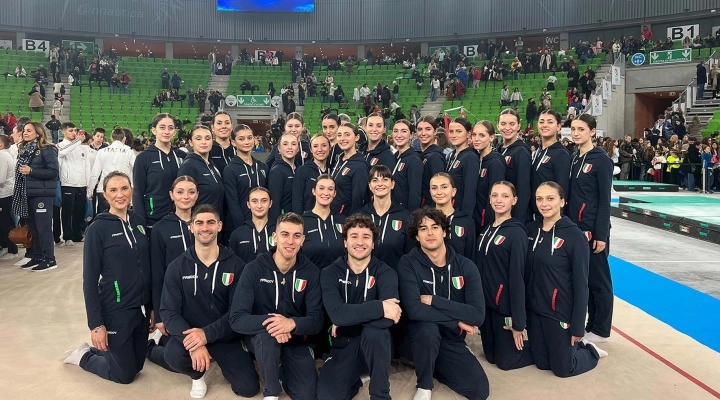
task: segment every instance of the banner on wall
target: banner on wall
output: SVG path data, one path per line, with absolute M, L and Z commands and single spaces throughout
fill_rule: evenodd
M 612 83 L 613 85 L 617 85 L 621 84 L 621 71 L 619 66 L 612 66 Z
M 604 99 L 611 100 L 612 98 L 612 87 L 611 82 L 605 79 L 602 79 L 602 96 Z
M 264 55 L 266 59 L 268 58 L 272 58 L 275 54 L 278 51 L 272 50 L 255 50 L 255 59 L 258 60 L 262 54 L 263 55 Z
M 560 130 L 561 136 L 561 140 L 567 139 L 571 141 L 572 141 L 571 134 L 571 128 L 561 128 L 561 132 Z
M 0 40 L 0 48 L 7 49 L 12 49 L 13 47 L 12 40 Z
M 716 35 L 719 30 L 720 32 L 720 26 L 713 26 L 711 31 L 711 35 Z
M 595 95 L 591 97 L 592 110 L 592 115 L 595 116 L 601 116 L 602 114 L 603 103 L 602 102 L 602 96 L 598 95 Z

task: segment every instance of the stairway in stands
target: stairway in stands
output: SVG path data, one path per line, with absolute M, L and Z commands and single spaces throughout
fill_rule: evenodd
M 709 136 L 709 134 L 717 130 L 720 130 L 720 99 L 712 99 L 712 92 L 705 90 L 703 99 L 694 101 L 696 102 L 692 107 L 688 108 L 685 114 L 686 122 L 690 123 L 695 116 L 699 117 L 703 131 L 703 136 Z M 713 121 L 708 124 L 708 122 L 712 117 Z

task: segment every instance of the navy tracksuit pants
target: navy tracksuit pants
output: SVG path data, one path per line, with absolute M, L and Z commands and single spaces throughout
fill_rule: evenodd
M 85 225 L 86 191 L 86 187 L 73 187 L 61 186 L 62 200 L 62 206 L 61 213 L 63 240 L 71 240 L 77 242 L 82 241 L 82 231 Z
M 528 334 L 531 345 L 530 350 L 537 368 L 543 370 L 551 370 L 557 377 L 569 377 L 579 375 L 595 368 L 599 359 L 599 355 L 592 346 L 579 343 L 571 345 L 571 334 L 568 328 L 563 328 L 560 321 L 536 314 L 533 310 L 528 310 Z
M 314 354 L 308 345 L 304 343 L 290 343 L 280 344 L 265 331 L 245 338 L 250 351 L 254 354 L 259 367 L 260 373 L 265 383 L 265 388 L 262 396 L 279 396 L 282 390 L 280 382 L 282 372 L 285 392 L 294 400 L 316 400 L 317 371 L 315 365 Z
M 146 347 L 148 336 L 149 319 L 143 313 L 139 307 L 104 315 L 105 325 L 108 332 L 108 351 L 104 352 L 92 347 L 90 351 L 83 356 L 80 362 L 80 367 L 103 378 L 117 383 L 126 384 L 131 383 L 144 366 Z
M 435 323 L 413 321 L 408 324 L 408 338 L 410 342 L 410 355 L 405 351 L 404 357 L 414 362 L 417 379 L 417 388 L 432 390 L 434 386 L 433 377 L 454 391 L 470 400 L 483 400 L 489 397 L 489 385 L 487 377 L 478 360 L 468 347 L 463 337 L 448 337 L 442 333 L 439 325 Z
M 389 329 L 376 328 L 371 326 L 364 326 L 360 336 L 348 339 L 347 343 L 342 343 L 343 347 L 332 347 L 318 379 L 317 390 L 317 400 L 351 400 L 358 392 L 361 385 L 360 376 L 369 371 L 370 375 L 369 392 L 371 400 L 390 399 L 390 363 L 392 359 L 392 342 Z M 335 343 L 344 341 L 343 337 Z
M 259 390 L 259 380 L 250 354 L 244 349 L 241 341 L 238 339 L 230 342 L 216 342 L 207 344 L 206 347 L 210 355 L 220 368 L 225 379 L 229 382 L 234 393 L 239 396 L 249 398 L 255 396 Z M 170 371 L 187 375 L 193 379 L 200 379 L 205 373 L 193 370 L 191 356 L 182 343 L 182 337 L 176 336 L 171 336 L 164 347 L 164 357 L 165 365 L 157 363 Z M 153 350 L 158 350 L 161 346 L 156 346 Z
M 53 230 L 53 197 L 33 197 L 28 199 L 28 217 L 27 219 L 28 227 L 33 238 L 34 256 L 37 258 L 47 260 L 55 260 Z
M 486 306 L 485 320 L 483 324 L 480 328 L 482 339 L 482 345 L 487 361 L 495 365 L 502 370 L 511 370 L 525 367 L 533 364 L 533 360 L 531 352 L 529 348 L 530 342 L 526 341 L 522 350 L 517 350 L 513 337 L 512 331 L 504 329 L 506 316 L 500 313 L 496 310 Z
M 588 308 L 588 319 L 585 330 L 596 334 L 603 337 L 609 337 L 611 333 L 613 307 L 614 299 L 612 281 L 608 259 L 610 242 L 609 244 L 609 239 L 603 252 L 595 254 L 591 246 L 590 251 L 588 282 L 589 291 Z

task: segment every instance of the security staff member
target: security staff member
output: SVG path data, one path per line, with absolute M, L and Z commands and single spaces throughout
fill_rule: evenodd
M 172 212 L 172 201 L 167 195 L 173 183 L 178 176 L 178 170 L 187 154 L 171 144 L 176 132 L 175 119 L 172 115 L 164 113 L 155 115 L 151 123 L 151 131 L 157 140 L 137 155 L 132 171 L 134 188 L 133 209 L 136 214 L 145 218 L 147 227 L 152 227 L 164 217 Z
M 610 200 L 612 188 L 612 178 L 613 166 L 612 161 L 602 149 L 593 145 L 592 138 L 596 133 L 596 122 L 593 117 L 584 114 L 572 121 L 571 130 L 572 138 L 578 149 L 573 158 L 570 173 L 570 193 L 568 198 L 567 215 L 585 233 L 590 249 L 590 263 L 588 279 L 590 294 L 588 305 L 588 318 L 585 339 L 595 343 L 602 343 L 607 341 L 611 331 L 614 295 L 608 260 L 610 227 Z
M 156 330 L 147 344 L 147 359 L 159 365 L 166 366 L 163 349 L 156 346 L 159 344 L 166 345 L 169 335 L 159 312 L 160 308 L 161 296 L 165 275 L 168 265 L 187 250 L 193 243 L 194 239 L 189 227 L 192 210 L 198 198 L 198 191 L 197 184 L 194 179 L 188 176 L 180 176 L 171 184 L 169 196 L 175 207 L 175 211 L 168 214 L 155 224 L 151 232 L 150 251 L 152 270 L 152 291 L 153 311 L 151 320 L 155 325 Z
M 533 218 L 529 215 L 530 199 L 532 197 L 531 186 L 531 166 L 532 164 L 529 147 L 521 140 L 517 140 L 521 129 L 519 114 L 513 109 L 509 108 L 502 111 L 499 116 L 498 123 L 498 127 L 503 139 L 502 145 L 498 150 L 505 160 L 506 166 L 506 173 L 505 178 L 515 186 L 518 197 L 517 205 L 513 209 L 513 217 L 524 223 Z
M 344 253 L 343 238 L 343 224 L 346 217 L 342 214 L 333 214 L 331 210 L 331 204 L 336 194 L 335 183 L 331 176 L 325 174 L 318 177 L 314 184 L 312 191 L 315 197 L 315 205 L 312 210 L 306 211 L 303 214 L 305 240 L 301 251 L 313 264 L 322 269 L 328 266 Z
M 454 209 L 452 202 L 457 190 L 453 180 L 446 172 L 440 172 L 430 180 L 430 193 L 436 208 L 441 211 L 449 219 L 450 227 L 446 240 L 446 244 L 454 249 L 458 253 L 470 259 L 474 259 L 476 234 L 475 236 L 475 223 L 469 215 L 463 212 Z
M 318 400 L 353 399 L 362 384 L 359 378 L 363 372 L 370 372 L 370 392 L 371 399 L 390 399 L 390 364 L 392 357 L 392 341 L 389 328 L 400 320 L 401 312 L 398 296 L 397 273 L 387 265 L 371 255 L 378 229 L 366 215 L 354 214 L 346 220 L 343 229 L 343 242 L 348 255 L 339 258 L 321 272 L 321 283 L 324 305 L 333 323 L 330 334 L 332 347 L 318 379 Z
M 495 126 L 489 121 L 484 120 L 477 123 L 473 128 L 471 139 L 473 147 L 478 153 L 480 160 L 478 174 L 474 215 L 476 231 L 480 232 L 493 223 L 495 214 L 493 209 L 489 200 L 490 188 L 497 182 L 505 180 L 506 165 L 504 159 L 498 152 L 493 150 L 492 144 L 496 136 Z
M 232 132 L 232 141 L 236 150 L 236 155 L 225 168 L 223 176 L 224 191 L 228 208 L 226 219 L 231 218 L 234 228 L 240 227 L 252 217 L 251 210 L 242 203 L 247 202 L 248 196 L 251 190 L 258 187 L 267 187 L 268 166 L 252 156 L 254 141 L 254 135 L 249 126 L 244 124 L 238 124 Z
M 396 121 L 392 133 L 393 142 L 397 149 L 397 161 L 392 167 L 392 172 L 395 183 L 395 187 L 392 192 L 393 200 L 410 211 L 420 208 L 421 204 L 422 178 L 419 172 L 423 167 L 422 160 L 419 153 L 409 144 L 413 134 L 413 129 L 412 124 L 408 121 L 403 119 Z
M 419 245 L 400 260 L 398 275 L 401 303 L 409 319 L 408 330 L 409 352 L 406 348 L 404 355 L 414 362 L 417 379 L 417 390 L 414 400 L 431 400 L 434 377 L 455 392 L 472 400 L 486 399 L 489 395 L 489 384 L 484 370 L 465 342 L 466 334 L 474 335 L 478 326 L 482 324 L 485 312 L 482 285 L 478 268 L 472 261 L 458 254 L 443 242 L 449 230 L 449 221 L 439 210 L 425 208 L 413 211 L 408 226 L 409 234 Z
M 259 391 L 259 381 L 251 356 L 243 347 L 240 336 L 231 329 L 229 319 L 230 305 L 237 287 L 236 280 L 242 273 L 245 263 L 234 255 L 232 251 L 226 247 L 218 245 L 218 235 L 222 229 L 219 212 L 211 205 L 203 204 L 194 209 L 190 226 L 195 238 L 193 245 L 169 265 L 163 288 L 160 313 L 171 335 L 170 339 L 165 347 L 165 358 L 172 371 L 190 376 L 192 380 L 191 398 L 203 398 L 207 391 L 204 375 L 210 365 L 211 358 L 216 362 L 236 395 L 243 397 L 252 397 Z
M 319 269 L 299 252 L 304 239 L 302 218 L 294 213 L 287 213 L 278 218 L 273 237 L 278 246 L 275 251 L 262 254 L 247 265 L 242 275 L 232 303 L 230 321 L 233 330 L 246 336 L 246 344 L 255 355 L 265 386 L 263 394 L 265 400 L 277 400 L 281 392 L 280 377 L 280 364 L 281 358 L 285 378 L 283 382 L 285 391 L 293 400 L 315 400 L 317 377 L 313 352 L 304 340 L 306 336 L 320 333 L 323 321 Z
M 504 371 L 523 367 L 533 364 L 532 356 L 527 346 L 525 287 L 524 274 L 526 261 L 528 237 L 523 224 L 510 216 L 517 199 L 514 186 L 510 182 L 500 181 L 492 186 L 489 198 L 495 214 L 494 222 L 485 229 L 480 237 L 475 258 L 476 264 L 481 272 L 486 308 L 485 320 L 481 328 L 483 351 L 488 361 Z
M 360 210 L 367 203 L 367 183 L 369 166 L 363 156 L 357 152 L 356 145 L 359 135 L 358 129 L 352 124 L 346 123 L 338 127 L 338 144 L 343 152 L 336 165 L 332 171 L 331 175 L 335 181 L 336 195 L 331 206 L 333 212 L 348 216 Z
M 66 356 L 64 363 L 76 365 L 105 379 L 124 384 L 131 383 L 144 366 L 151 300 L 151 270 L 148 243 L 142 218 L 128 211 L 132 197 L 130 178 L 122 172 L 112 171 L 103 180 L 102 189 L 109 206 L 109 212 L 99 214 L 93 224 L 86 229 L 85 245 L 83 249 L 83 288 L 88 325 L 91 332 L 92 348 L 85 342 Z
M 252 217 L 239 227 L 234 230 L 230 237 L 229 246 L 237 256 L 247 263 L 253 260 L 260 254 L 268 252 L 276 245 L 272 235 L 275 231 L 275 225 L 274 221 L 269 220 L 268 215 L 272 203 L 272 199 L 269 191 L 263 187 L 257 187 L 250 190 L 246 205 L 252 213 Z
M 583 340 L 585 319 L 588 300 L 588 270 L 589 248 L 586 237 L 569 218 L 561 216 L 561 210 L 565 203 L 565 196 L 560 186 L 552 181 L 541 184 L 536 193 L 536 205 L 543 216 L 543 220 L 536 220 L 527 225 L 527 231 L 530 238 L 527 261 L 529 306 L 528 315 L 528 334 L 531 354 L 538 369 L 552 371 L 557 377 L 567 377 L 579 375 L 595 368 L 600 358 L 609 355 L 591 342 Z
M 558 183 L 563 189 L 565 193 L 569 193 L 569 189 L 571 158 L 570 154 L 558 139 L 558 135 L 562 127 L 561 117 L 557 111 L 550 109 L 546 109 L 541 112 L 538 119 L 537 126 L 542 141 L 541 148 L 536 152 L 532 161 L 532 177 L 531 184 L 532 194 L 536 191 L 540 184 L 544 182 L 550 181 Z M 531 201 L 531 208 L 533 211 L 536 219 L 541 218 L 534 201 Z
M 269 172 L 268 181 L 268 188 L 274 201 L 271 207 L 269 216 L 271 220 L 276 220 L 280 215 L 291 211 L 292 206 L 293 188 L 293 181 L 296 170 L 299 165 L 295 165 L 295 156 L 299 150 L 298 138 L 293 135 L 288 134 L 284 134 L 280 139 L 278 146 L 280 158 L 274 163 Z

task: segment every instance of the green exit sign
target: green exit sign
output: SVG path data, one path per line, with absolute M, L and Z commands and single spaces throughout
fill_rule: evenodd
M 689 49 L 674 49 L 676 50 L 655 51 L 650 53 L 650 64 L 663 64 L 672 63 L 687 62 L 692 61 L 692 51 Z

